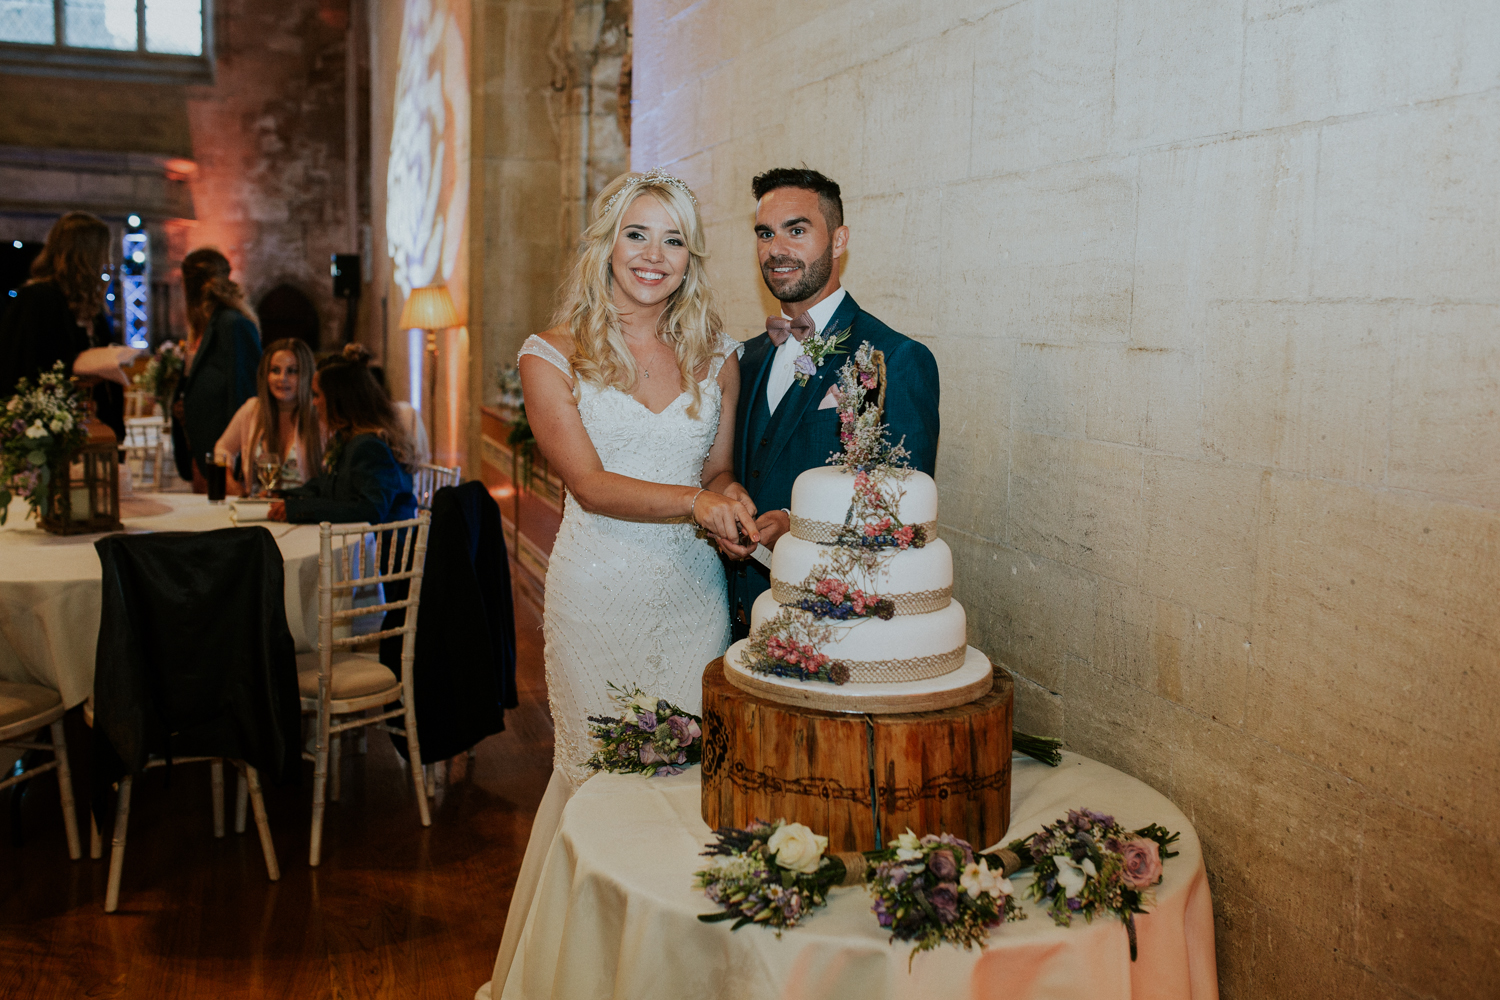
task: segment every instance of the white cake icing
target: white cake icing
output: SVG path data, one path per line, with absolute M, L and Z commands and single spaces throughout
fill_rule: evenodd
M 905 711 L 914 705 L 924 711 L 966 703 L 988 693 L 992 668 L 984 654 L 967 645 L 965 608 L 952 599 L 953 566 L 951 549 L 936 534 L 937 503 L 935 483 L 922 472 L 887 472 L 881 484 L 884 497 L 895 505 L 899 524 L 922 528 L 921 545 L 875 549 L 876 559 L 861 559 L 872 551 L 831 545 L 853 510 L 855 475 L 838 466 L 805 471 L 795 482 L 792 494 L 792 531 L 778 539 L 771 559 L 772 588 L 759 596 L 751 610 L 751 641 L 736 643 L 725 656 L 726 677 L 744 690 L 773 699 L 839 711 L 885 713 Z M 766 673 L 747 662 L 748 647 L 761 638 L 759 657 L 766 655 L 765 639 L 773 634 L 795 643 L 813 640 L 815 651 L 847 672 L 847 683 Z M 891 617 L 817 617 L 800 603 L 826 598 L 810 588 L 825 577 L 891 602 Z
M 953 578 L 951 549 L 940 539 L 935 539 L 924 546 L 895 552 L 871 574 L 858 567 L 846 582 L 869 593 L 890 595 L 951 589 Z M 770 566 L 772 579 L 800 587 L 827 557 L 828 546 L 786 534 L 777 541 Z
M 849 684 L 838 686 L 752 672 L 745 667 L 742 656 L 749 640 L 741 640 L 730 646 L 724 657 L 726 679 L 743 691 L 778 702 L 823 710 L 871 715 L 934 711 L 967 704 L 990 693 L 993 681 L 993 667 L 985 654 L 969 646 L 963 664 L 951 673 L 925 681 L 890 683 Z
M 854 493 L 855 476 L 841 467 L 828 466 L 808 470 L 797 477 L 793 486 L 790 511 L 795 515 L 812 520 L 842 524 L 849 510 Z M 937 493 L 934 481 L 924 473 L 914 470 L 904 474 L 898 483 L 902 491 L 897 514 L 901 523 L 913 525 L 935 521 L 937 517 Z
M 846 621 L 826 620 L 822 623 L 830 628 L 833 638 L 819 646 L 819 652 L 835 660 L 855 664 L 910 660 L 953 653 L 966 647 L 966 616 L 962 605 L 951 600 L 942 610 L 926 614 L 896 616 L 888 620 L 872 618 L 856 618 Z M 752 629 L 783 611 L 770 591 L 765 591 L 754 603 L 752 610 Z M 957 669 L 957 661 L 948 669 Z

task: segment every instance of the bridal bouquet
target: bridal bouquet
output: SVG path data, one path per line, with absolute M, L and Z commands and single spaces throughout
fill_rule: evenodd
M 54 470 L 63 465 L 86 441 L 84 404 L 74 385 L 64 372 L 63 363 L 57 362 L 52 371 L 40 374 L 34 387 L 27 378 L 17 381 L 16 393 L 6 401 L 0 419 L 0 524 L 4 524 L 12 496 L 18 494 L 26 498 L 34 514 L 43 507 L 48 497 Z
M 1168 849 L 1181 836 L 1154 823 L 1131 833 L 1110 817 L 1087 809 L 1069 810 L 1066 816 L 1029 837 L 1010 844 L 1008 849 L 1035 864 L 1035 877 L 1027 893 L 1036 901 L 1043 902 L 1057 925 L 1068 926 L 1075 915 L 1088 921 L 1107 913 L 1118 917 L 1126 924 L 1129 936 L 1132 961 L 1136 958 L 1135 914 L 1147 912 L 1154 903 L 1153 887 L 1162 879 L 1162 861 L 1179 853 Z
M 910 957 L 945 942 L 968 947 L 985 944 L 990 927 L 1025 917 L 997 857 L 975 854 L 968 843 L 949 834 L 917 836 L 909 828 L 892 847 L 869 855 L 875 866 L 869 878 L 869 887 L 875 898 L 873 910 L 881 926 L 892 931 L 892 939 L 916 942 Z
M 778 820 L 773 823 L 755 822 L 745 829 L 725 828 L 714 831 L 715 842 L 703 854 L 712 858 L 708 867 L 695 873 L 695 887 L 702 889 L 711 901 L 724 907 L 724 911 L 698 916 L 703 923 L 734 919 L 733 930 L 750 923 L 762 923 L 779 931 L 795 926 L 811 909 L 825 905 L 828 887 L 845 882 L 849 872 L 844 860 L 826 855 L 828 840 L 801 824 Z M 864 865 L 856 865 L 856 883 Z
M 638 687 L 627 691 L 610 684 L 611 698 L 622 709 L 619 717 L 589 716 L 590 734 L 599 746 L 586 763 L 594 769 L 626 773 L 635 772 L 655 776 L 668 776 L 681 773 L 687 765 L 700 762 L 702 754 L 701 719 L 662 699 L 647 696 Z

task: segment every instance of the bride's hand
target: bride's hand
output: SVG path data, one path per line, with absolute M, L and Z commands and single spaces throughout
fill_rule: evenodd
M 728 484 L 722 491 L 725 496 L 742 504 L 748 511 L 753 518 L 759 513 L 756 505 L 743 485 L 736 481 Z
M 760 535 L 752 513 L 743 503 L 711 490 L 705 489 L 698 493 L 692 502 L 689 513 L 694 522 L 719 539 L 726 540 L 738 540 L 742 531 L 754 543 L 758 543 Z

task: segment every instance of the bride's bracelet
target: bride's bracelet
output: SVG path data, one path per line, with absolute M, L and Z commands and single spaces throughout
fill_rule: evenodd
M 699 490 L 695 495 L 690 504 L 689 516 L 696 524 L 695 510 L 696 502 L 703 492 L 707 491 L 706 487 Z

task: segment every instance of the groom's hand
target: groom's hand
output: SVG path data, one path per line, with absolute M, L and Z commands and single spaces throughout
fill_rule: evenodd
M 756 524 L 760 537 L 760 544 L 764 545 L 769 549 L 774 549 L 776 541 L 790 530 L 790 521 L 789 514 L 783 510 L 773 510 L 760 515 L 757 519 Z

